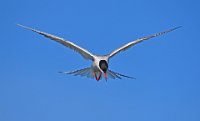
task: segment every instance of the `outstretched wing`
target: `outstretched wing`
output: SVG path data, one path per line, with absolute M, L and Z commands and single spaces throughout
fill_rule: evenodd
M 85 76 L 89 78 L 94 78 L 94 76 L 91 68 L 89 67 L 87 68 L 86 68 L 74 71 L 68 72 L 59 72 L 62 73 L 67 74 L 71 74 L 75 76 Z
M 122 77 L 133 79 L 136 79 L 133 77 L 128 76 L 121 74 L 120 74 L 116 72 L 110 71 L 112 70 L 107 70 L 107 74 L 108 78 L 117 79 L 115 78 L 122 79 Z
M 108 55 L 109 57 L 110 58 L 119 53 L 126 50 L 135 45 L 138 43 L 143 42 L 141 41 L 147 40 L 151 38 L 165 34 L 177 29 L 181 27 L 181 26 L 171 29 L 169 29 L 169 30 L 158 33 L 148 36 L 138 39 L 135 40 L 130 42 L 119 48 L 113 51 Z
M 64 40 L 64 39 L 50 34 L 40 31 L 39 31 L 35 29 L 31 29 L 33 28 L 28 27 L 18 24 L 17 25 L 26 29 L 28 29 L 32 31 L 42 35 L 61 44 L 77 52 L 81 55 L 86 59 L 94 60 L 94 55 L 90 53 L 90 52 L 83 48 L 82 48 L 79 46 L 69 41 Z

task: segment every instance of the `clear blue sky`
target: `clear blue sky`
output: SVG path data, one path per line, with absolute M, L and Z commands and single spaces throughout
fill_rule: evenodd
M 1 17 L 0 22 L 1 26 L 0 63 L 0 121 L 200 121 L 200 53 L 200 42 L 199 37 L 200 17 L 199 13 L 200 9 L 198 0 L 133 0 L 102 0 L 98 1 L 90 0 L 56 0 L 52 1 L 46 0 L 3 0 L 0 5 Z M 126 79 L 118 80 L 112 80 L 96 82 L 95 80 L 67 75 L 57 73 L 60 71 L 70 71 L 90 66 L 90 62 L 85 60 L 78 54 L 63 46 L 30 31 L 26 30 L 15 25 L 18 23 L 66 38 L 96 54 L 105 54 L 122 45 L 132 40 L 181 25 L 183 27 L 166 35 L 154 38 L 148 41 L 144 42 L 113 58 L 110 62 L 110 68 L 115 71 L 138 78 L 135 80 Z

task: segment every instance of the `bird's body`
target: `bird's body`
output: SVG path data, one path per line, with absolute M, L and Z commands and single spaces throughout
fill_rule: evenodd
M 106 72 L 108 68 L 108 57 L 106 56 L 96 56 L 93 63 L 91 68 L 92 68 L 94 75 L 96 79 L 97 80 L 101 79 L 102 71 L 104 74 L 105 79 L 106 77 Z
M 95 78 L 98 82 L 101 78 L 102 79 L 103 74 L 105 79 L 110 78 L 114 79 L 116 78 L 121 79 L 121 77 L 132 78 L 133 80 L 133 77 L 126 76 L 112 71 L 108 69 L 109 67 L 109 62 L 110 58 L 111 58 L 117 54 L 128 49 L 136 44 L 148 39 L 170 32 L 181 27 L 178 27 L 162 32 L 145 37 L 132 41 L 117 49 L 108 54 L 103 56 L 95 55 L 91 53 L 85 49 L 69 41 L 64 40 L 64 39 L 47 33 L 39 31 L 31 28 L 18 24 L 17 25 L 30 30 L 37 33 L 42 35 L 59 43 L 77 52 L 84 58 L 93 62 L 91 66 L 91 67 L 86 68 L 74 71 L 68 72 L 61 72 L 67 74 L 72 74 L 76 76 L 78 75 L 83 76 L 85 76 L 89 78 Z

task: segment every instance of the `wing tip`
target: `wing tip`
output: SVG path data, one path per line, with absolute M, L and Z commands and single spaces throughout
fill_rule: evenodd
M 183 26 L 178 26 L 174 28 L 171 30 L 175 30 L 181 28 Z
M 17 23 L 16 25 L 24 28 L 28 28 L 27 27 Z
M 31 30 L 32 31 L 36 32 L 38 31 L 34 29 L 23 25 L 17 23 L 16 25 L 25 29 Z

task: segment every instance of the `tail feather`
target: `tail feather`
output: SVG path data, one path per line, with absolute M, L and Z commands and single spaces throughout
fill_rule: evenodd
M 61 73 L 74 75 L 75 76 L 85 76 L 89 78 L 94 78 L 93 73 L 92 75 L 92 70 L 89 66 L 88 68 L 86 68 L 78 70 L 67 72 L 61 72 Z
M 116 78 L 120 79 L 122 78 L 115 73 L 110 70 L 108 70 L 107 73 L 108 78 L 116 79 Z
M 76 76 L 83 76 L 81 77 L 86 76 L 87 78 L 91 78 L 93 79 L 95 78 L 93 70 L 91 67 L 87 67 L 89 68 L 85 68 L 78 70 L 67 72 L 61 72 L 59 73 L 70 74 Z M 136 79 L 133 77 L 127 76 L 110 70 L 107 70 L 107 77 L 113 79 L 122 79 L 122 77 L 123 77 L 131 79 Z M 102 75 L 101 77 L 100 74 L 102 72 L 96 72 L 98 78 L 100 76 L 100 77 L 99 81 L 100 80 L 102 79 Z
M 115 79 L 115 78 L 122 79 L 121 77 L 124 77 L 132 79 L 136 79 L 136 78 L 128 76 L 115 72 L 114 72 L 110 70 L 107 71 L 109 77 Z

